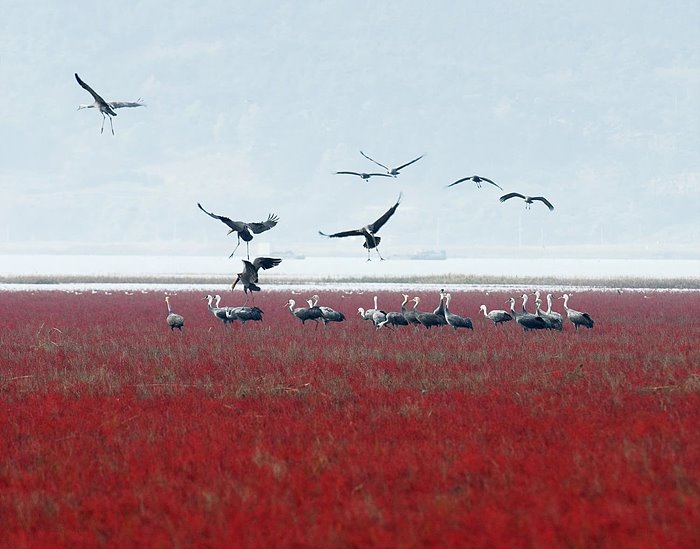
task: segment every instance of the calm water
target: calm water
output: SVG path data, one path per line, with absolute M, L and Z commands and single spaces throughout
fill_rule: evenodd
M 431 261 L 396 259 L 366 262 L 362 257 L 351 258 L 324 258 L 286 259 L 270 273 L 276 277 L 307 278 L 382 276 L 392 277 L 426 275 L 462 274 L 468 275 L 586 277 L 603 279 L 613 277 L 658 278 L 700 278 L 700 260 L 634 259 L 563 259 L 553 258 L 521 259 L 463 258 Z M 48 275 L 230 275 L 241 270 L 240 258 L 188 256 L 118 256 L 114 255 L 96 256 L 68 255 L 0 255 L 0 276 Z

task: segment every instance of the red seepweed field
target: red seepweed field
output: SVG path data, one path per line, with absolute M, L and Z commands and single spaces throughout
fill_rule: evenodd
M 163 292 L 127 293 L 0 292 L 0 547 L 107 546 L 117 547 L 270 546 L 699 547 L 700 538 L 700 292 L 578 292 L 571 297 L 570 307 L 591 313 L 596 327 L 576 332 L 567 320 L 563 332 L 524 331 L 513 322 L 496 327 L 477 312 L 480 304 L 499 309 L 513 292 L 453 292 L 451 311 L 472 317 L 475 331 L 415 327 L 376 330 L 355 311 L 372 306 L 372 293 L 321 293 L 321 303 L 345 312 L 348 321 L 323 327 L 304 326 L 283 306 L 291 296 L 300 304 L 310 295 L 266 291 L 255 297 L 265 322 L 225 326 L 210 314 L 200 292 L 170 292 L 173 310 L 186 318 L 184 332 L 171 332 L 165 321 L 167 312 Z M 398 311 L 400 296 L 380 292 L 380 307 Z M 438 295 L 422 293 L 422 310 L 434 309 Z M 238 305 L 227 292 L 222 305 Z

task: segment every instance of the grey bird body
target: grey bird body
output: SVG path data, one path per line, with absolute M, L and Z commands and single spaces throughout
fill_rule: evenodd
M 473 324 L 471 319 L 467 317 L 463 317 L 453 313 L 449 311 L 449 306 L 451 299 L 451 294 L 447 293 L 445 297 L 445 307 L 444 311 L 447 324 L 455 329 L 462 328 L 469 329 L 473 330 Z
M 568 307 L 569 294 L 565 294 L 560 298 L 564 300 L 564 307 L 568 318 L 574 325 L 577 331 L 580 325 L 589 329 L 594 326 L 594 322 L 588 313 L 575 310 Z
M 79 105 L 78 110 L 85 108 L 94 108 L 100 111 L 103 117 L 103 121 L 101 129 L 101 133 L 103 134 L 105 118 L 109 118 L 110 120 L 111 131 L 114 136 L 114 131 L 111 117 L 118 116 L 114 109 L 123 108 L 130 108 L 144 106 L 146 105 L 139 100 L 135 102 L 117 101 L 106 101 L 98 94 L 75 73 L 74 75 L 76 80 L 81 87 L 90 93 L 94 100 L 94 103 L 85 105 Z
M 487 311 L 486 305 L 481 305 L 480 308 L 486 318 L 490 320 L 496 325 L 502 324 L 509 321 L 513 321 L 513 316 L 507 312 L 503 310 L 497 310 Z
M 502 187 L 493 181 L 487 178 L 481 177 L 477 175 L 473 175 L 459 179 L 448 185 L 447 184 L 447 188 L 457 185 L 465 181 L 472 181 L 477 184 L 477 188 L 481 188 L 481 183 L 486 182 L 502 190 Z
M 534 314 L 528 313 L 525 308 L 527 300 L 527 296 L 523 294 L 523 312 L 519 313 L 515 310 L 515 299 L 510 297 L 511 310 L 511 314 L 516 320 L 516 322 L 522 326 L 524 331 L 543 329 L 547 329 L 549 327 L 546 321 L 542 318 Z
M 233 291 L 238 283 L 241 282 L 245 293 L 259 291 L 261 287 L 257 286 L 258 278 L 258 272 L 261 268 L 266 270 L 274 267 L 280 264 L 283 259 L 264 257 L 258 257 L 252 262 L 246 260 L 242 260 L 244 266 L 244 270 L 236 275 L 236 278 L 231 286 Z
M 301 307 L 295 308 L 296 301 L 290 298 L 286 305 L 292 315 L 301 320 L 302 324 L 309 320 L 313 321 L 317 324 L 322 318 L 322 313 L 318 307 Z
M 184 318 L 180 315 L 172 311 L 170 305 L 169 296 L 166 296 L 165 299 L 167 305 L 168 313 L 166 321 L 172 332 L 176 328 L 181 331 L 184 326 Z
M 275 214 L 269 214 L 267 220 L 259 222 L 250 222 L 236 221 L 224 216 L 207 211 L 200 203 L 196 203 L 199 209 L 209 216 L 222 222 L 230 228 L 228 235 L 236 231 L 237 237 L 237 244 L 233 251 L 229 257 L 234 255 L 242 240 L 246 242 L 247 252 L 247 257 L 249 260 L 249 243 L 253 238 L 253 234 L 259 234 L 275 227 L 279 219 Z
M 375 221 L 361 228 L 329 234 L 319 231 L 319 235 L 331 238 L 339 238 L 353 236 L 361 236 L 365 238 L 363 246 L 367 249 L 369 262 L 371 249 L 375 249 L 381 260 L 384 259 L 378 249 L 381 238 L 375 235 L 394 214 L 400 203 L 402 195 L 400 194 L 395 204 L 379 218 Z
M 406 167 L 416 162 L 421 159 L 425 155 L 422 155 L 406 163 L 394 168 L 391 168 L 382 164 L 368 156 L 364 152 L 360 151 L 361 155 L 375 164 L 385 169 L 388 176 L 397 177 L 401 170 Z
M 515 192 L 511 192 L 501 196 L 499 200 L 503 202 L 511 198 L 517 197 L 523 199 L 526 204 L 526 209 L 530 209 L 530 207 L 535 201 L 539 201 L 543 203 L 552 211 L 554 207 L 545 197 L 539 196 L 534 196 L 534 197 L 523 195 L 519 193 Z

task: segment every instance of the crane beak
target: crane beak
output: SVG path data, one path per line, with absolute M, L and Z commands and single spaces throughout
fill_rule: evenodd
M 231 287 L 232 290 L 234 290 L 236 286 L 240 279 L 240 276 L 237 276 L 233 283 Z
M 229 235 L 234 232 L 234 229 L 230 229 L 227 234 L 228 235 Z

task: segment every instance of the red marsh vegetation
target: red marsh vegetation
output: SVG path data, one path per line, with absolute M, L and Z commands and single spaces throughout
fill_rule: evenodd
M 302 305 L 310 295 L 261 292 L 254 303 L 264 310 L 264 322 L 225 326 L 210 314 L 200 292 L 171 293 L 172 309 L 186 319 L 183 332 L 169 330 L 164 293 L 121 293 L 0 292 L 0 546 L 269 546 L 672 547 L 700 547 L 700 292 L 573 293 L 569 305 L 594 317 L 595 328 L 575 330 L 567 320 L 562 331 L 524 331 L 513 322 L 497 327 L 478 313 L 480 304 L 502 309 L 511 293 L 452 292 L 451 311 L 473 318 L 474 331 L 415 327 L 376 329 L 357 315 L 357 307 L 371 308 L 373 294 L 321 293 L 321 303 L 345 312 L 347 321 L 326 327 L 304 326 L 284 306 L 290 296 Z M 399 310 L 400 295 L 379 293 L 380 308 Z M 422 310 L 434 309 L 438 295 L 422 294 Z M 240 305 L 241 295 L 228 292 L 222 305 Z

